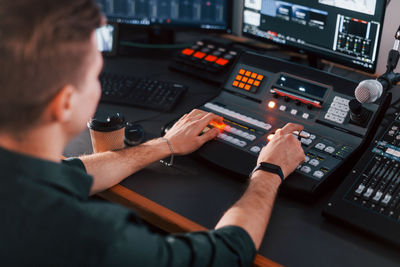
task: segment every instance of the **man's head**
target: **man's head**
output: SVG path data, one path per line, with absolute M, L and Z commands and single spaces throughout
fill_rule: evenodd
M 83 116 L 90 116 L 97 103 L 100 93 L 97 77 L 101 67 L 101 58 L 96 50 L 94 38 L 94 30 L 102 24 L 103 18 L 96 3 L 92 0 L 9 0 L 0 2 L 0 132 L 16 134 L 36 126 L 42 122 L 44 111 L 55 101 L 69 110 L 69 100 L 73 99 L 74 104 L 83 104 Z M 76 94 L 85 97 L 92 98 L 93 103 L 86 99 L 79 103 Z M 57 117 L 62 115 L 55 107 L 50 116 Z

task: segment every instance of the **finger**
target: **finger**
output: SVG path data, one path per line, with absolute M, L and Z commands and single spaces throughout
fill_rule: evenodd
M 294 132 L 295 131 L 300 131 L 304 129 L 305 128 L 301 125 L 293 123 L 289 123 L 287 124 L 282 128 L 281 133 L 284 134 L 290 134 Z
M 206 142 L 211 140 L 218 136 L 219 132 L 220 131 L 216 128 L 214 128 L 210 130 L 203 134 L 204 135 L 199 136 L 199 139 L 203 145 Z
M 212 113 L 207 113 L 206 115 L 199 120 L 199 124 L 204 126 L 203 128 L 209 124 L 212 121 L 219 123 L 223 123 L 223 118 L 219 116 Z

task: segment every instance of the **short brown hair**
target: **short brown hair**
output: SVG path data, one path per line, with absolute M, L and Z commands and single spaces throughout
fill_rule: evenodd
M 97 4 L 92 0 L 6 0 L 0 2 L 0 131 L 19 131 L 33 126 L 38 120 L 49 101 L 65 86 L 69 84 L 78 86 L 84 76 L 89 63 L 88 58 L 91 47 L 91 37 L 94 30 L 102 24 L 103 18 Z

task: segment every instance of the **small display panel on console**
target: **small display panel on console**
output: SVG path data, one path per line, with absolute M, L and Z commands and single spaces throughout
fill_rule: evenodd
M 288 75 L 282 74 L 279 78 L 277 82 L 278 85 L 290 90 L 291 90 L 302 95 L 310 96 L 314 98 L 316 98 L 320 100 L 323 100 L 325 96 L 328 91 L 328 88 L 321 85 L 316 85 L 318 84 L 308 82 L 300 79 L 297 79 Z

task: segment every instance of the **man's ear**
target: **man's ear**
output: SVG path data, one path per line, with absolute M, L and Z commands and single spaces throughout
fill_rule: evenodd
M 73 107 L 74 95 L 76 91 L 75 87 L 71 85 L 66 85 L 68 86 L 63 87 L 58 93 L 52 100 L 49 104 L 49 114 L 52 120 L 60 122 L 66 122 L 70 121 L 73 113 Z

